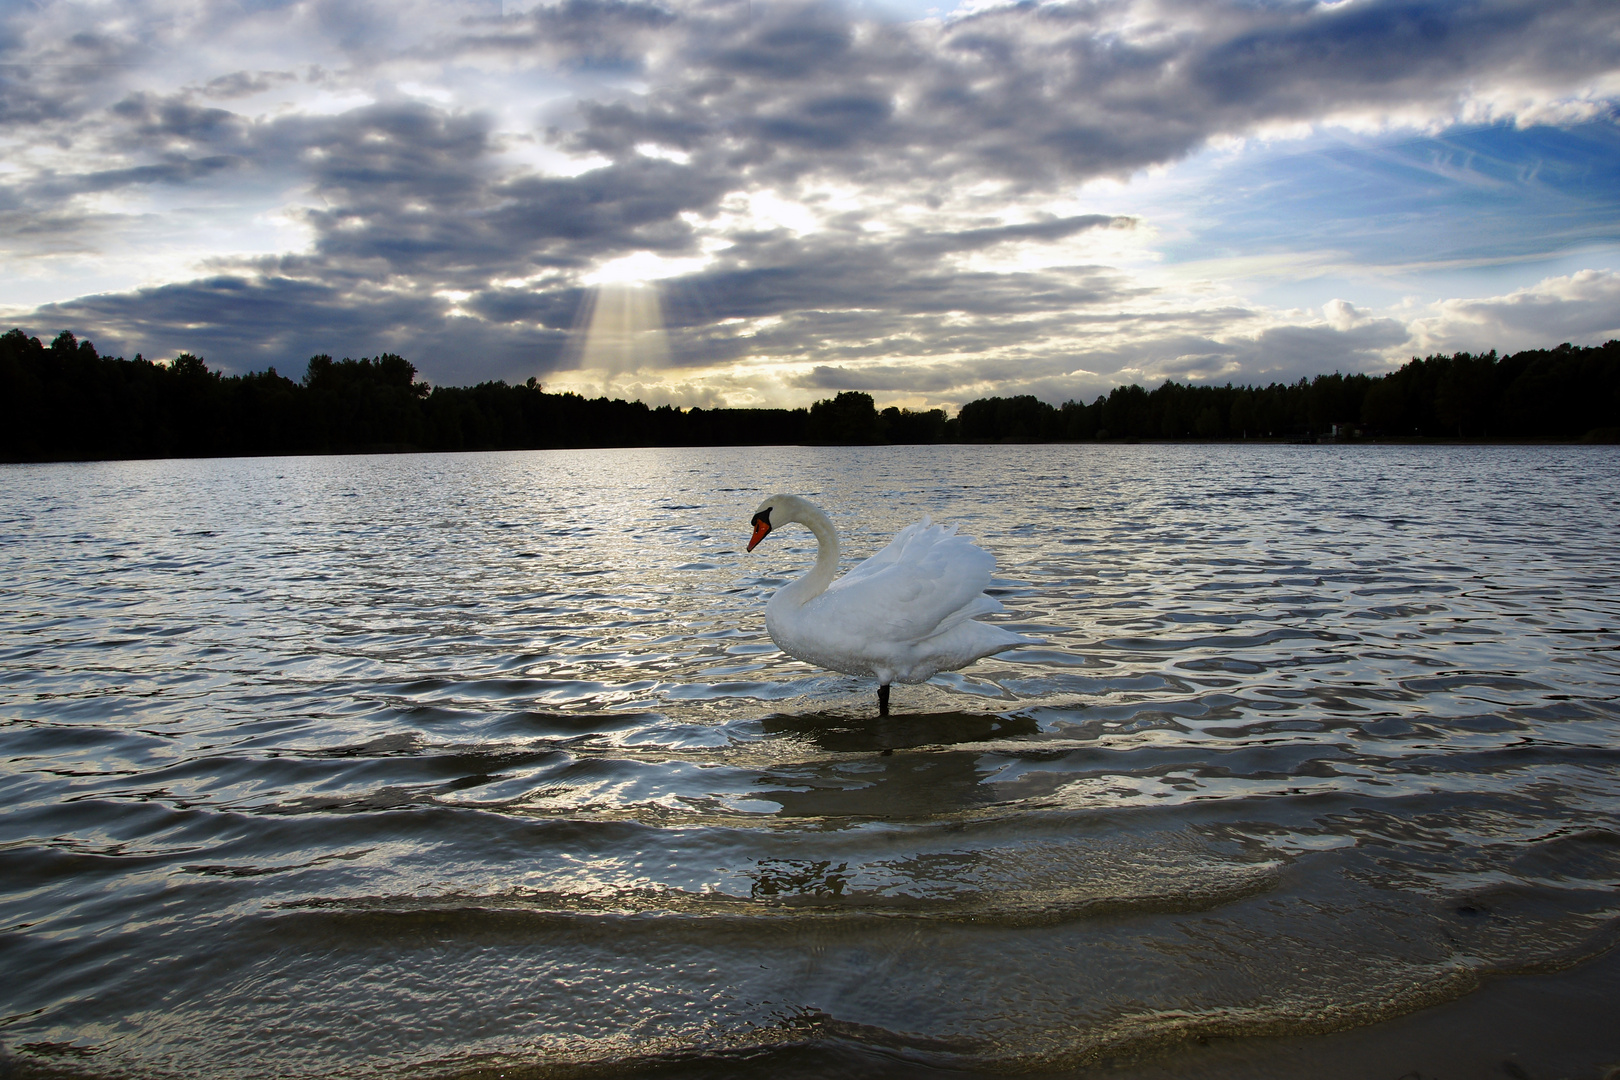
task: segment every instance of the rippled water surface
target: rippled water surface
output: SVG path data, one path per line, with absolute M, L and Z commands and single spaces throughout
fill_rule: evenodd
M 1610 448 L 1080 446 L 625 451 L 110 463 L 0 467 L 0 969 L 0 1040 L 11 1068 L 144 1076 L 548 1075 L 694 1061 L 743 1069 L 789 1046 L 897 1068 L 1071 1069 L 1152 1055 L 1207 1036 L 1301 1035 L 1359 1026 L 1467 994 L 1495 975 L 1572 967 L 1613 945 L 1620 923 L 1620 455 Z M 894 693 L 895 715 L 876 718 L 874 686 L 785 658 L 764 634 L 765 599 L 811 561 L 814 539 L 796 526 L 743 553 L 757 499 L 778 489 L 809 494 L 839 523 L 851 563 L 925 512 L 958 525 L 995 554 L 1007 625 L 1048 641 Z

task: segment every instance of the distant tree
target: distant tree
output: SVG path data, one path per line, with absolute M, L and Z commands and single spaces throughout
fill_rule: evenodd
M 690 409 L 546 392 L 536 378 L 515 387 L 499 380 L 470 387 L 429 387 L 405 358 L 391 353 L 356 360 L 314 355 L 296 383 L 273 369 L 229 377 L 186 351 L 165 363 L 100 356 L 93 343 L 64 330 L 47 345 L 15 328 L 0 336 L 0 458 L 10 461 L 422 449 L 525 449 L 553 447 L 970 441 L 1043 441 L 1084 439 L 1296 436 L 1355 421 L 1380 435 L 1620 440 L 1620 340 L 1589 348 L 1566 344 L 1508 355 L 1459 353 L 1417 358 L 1383 377 L 1336 373 L 1256 388 L 1166 382 L 1150 392 L 1137 385 L 1117 387 L 1087 405 L 1071 400 L 1056 408 L 1029 394 L 969 401 L 954 418 L 939 410 L 877 409 L 871 395 L 848 391 L 804 409 Z
M 1448 431 L 1453 428 L 1460 439 L 1470 434 L 1482 436 L 1488 434 L 1496 393 L 1497 356 L 1494 350 L 1487 354 L 1476 356 L 1460 352 L 1453 355 L 1436 388 L 1435 414 Z
M 1245 440 L 1249 437 L 1254 424 L 1255 410 L 1253 392 L 1245 388 L 1234 394 L 1229 410 L 1227 430 Z
M 817 401 L 811 406 L 806 431 L 807 438 L 813 442 L 845 444 L 870 444 L 882 441 L 878 415 L 872 395 L 861 392 L 842 392 L 832 399 Z
M 878 429 L 881 438 L 884 442 L 905 444 L 936 443 L 944 439 L 946 416 L 943 410 L 937 409 L 918 412 L 891 406 L 881 411 Z
M 170 361 L 167 366 L 170 373 L 181 379 L 204 379 L 215 373 L 210 372 L 204 360 L 188 352 L 183 352 Z
M 309 416 L 308 435 L 316 446 L 327 451 L 423 448 L 427 432 L 421 402 L 431 392 L 427 384 L 415 382 L 416 368 L 397 354 L 386 353 L 374 358 L 333 360 L 327 353 L 310 357 L 302 380 Z
M 1058 426 L 1049 420 L 1055 412 L 1052 406 L 1031 395 L 1021 395 L 1010 398 L 994 398 L 980 399 L 963 406 L 960 415 L 960 438 L 965 441 L 1038 441 Z
M 1057 439 L 1065 441 L 1076 441 L 1092 439 L 1096 436 L 1105 399 L 1100 396 L 1089 406 L 1071 400 L 1064 403 L 1056 413 L 1054 424 Z
M 1132 384 L 1126 387 L 1115 387 L 1109 394 L 1104 402 L 1100 437 L 1140 437 L 1146 434 L 1149 421 L 1148 400 L 1147 392 L 1139 385 Z

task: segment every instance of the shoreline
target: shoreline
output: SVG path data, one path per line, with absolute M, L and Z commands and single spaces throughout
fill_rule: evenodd
M 439 449 L 396 446 L 251 454 L 104 457 L 0 458 L 0 467 L 60 464 L 88 464 L 106 462 L 235 460 L 254 460 L 270 458 L 301 458 L 477 454 L 593 450 L 707 450 L 757 447 L 856 448 L 909 447 L 1085 446 L 1110 447 L 1139 446 L 1308 446 L 1519 447 L 1600 447 L 1620 445 L 1620 439 L 1445 439 L 1415 436 L 1411 437 L 1338 439 L 1258 438 L 1244 440 L 1222 439 L 1122 439 L 1055 441 L 1015 440 L 920 443 L 833 443 L 799 442 L 739 444 L 645 444 Z

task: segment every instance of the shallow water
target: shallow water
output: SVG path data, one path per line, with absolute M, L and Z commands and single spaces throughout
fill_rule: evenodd
M 107 463 L 0 468 L 0 799 L 0 1034 L 10 1067 L 149 1076 L 517 1075 L 695 1065 L 747 1072 L 787 1047 L 810 1048 L 807 1069 L 1063 1069 L 1154 1058 L 1200 1037 L 1299 1036 L 1354 1027 L 1466 995 L 1490 977 L 1579 965 L 1620 940 L 1620 454 L 1610 447 L 1046 446 L 615 451 Z M 813 557 L 809 533 L 784 528 L 751 556 L 742 552 L 757 499 L 777 489 L 806 492 L 835 516 L 852 563 L 927 511 L 994 551 L 1007 625 L 1048 641 L 894 693 L 895 716 L 876 719 L 873 686 L 784 658 L 763 633 L 763 602 Z

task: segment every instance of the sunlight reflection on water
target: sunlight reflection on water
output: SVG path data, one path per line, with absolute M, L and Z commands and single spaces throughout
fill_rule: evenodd
M 440 1072 L 523 1062 L 584 1063 L 838 1038 L 935 1065 L 1057 1066 L 1204 1033 L 1313 1031 L 1359 1023 L 1465 992 L 1484 974 L 1576 962 L 1614 941 L 1620 863 L 1617 808 L 1620 458 L 1611 448 L 1037 446 L 602 451 L 13 466 L 0 471 L 0 556 L 8 583 L 0 673 L 7 814 L 0 821 L 7 972 L 0 1037 L 20 1060 L 72 1060 L 106 1073 L 313 1076 L 408 1064 Z M 896 716 L 874 718 L 871 685 L 788 660 L 763 635 L 764 600 L 811 561 L 814 539 L 796 529 L 747 556 L 748 516 L 761 491 L 800 490 L 833 513 L 852 564 L 926 512 L 994 551 L 1008 626 L 1049 640 L 895 692 Z

